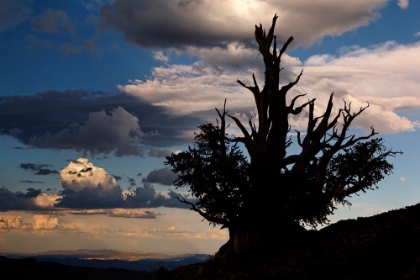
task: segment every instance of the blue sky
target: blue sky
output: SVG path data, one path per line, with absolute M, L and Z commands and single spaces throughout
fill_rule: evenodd
M 227 97 L 227 110 L 244 119 L 255 112 L 251 95 L 237 84 L 236 80 L 250 81 L 252 73 L 261 81 L 262 63 L 253 39 L 254 25 L 262 23 L 267 29 L 275 12 L 279 17 L 276 28 L 279 44 L 292 35 L 295 39 L 283 61 L 282 83 L 291 80 L 303 69 L 304 75 L 292 95 L 307 92 L 309 97 L 317 97 L 316 112 L 322 113 L 330 93 L 335 92 L 335 109 L 341 108 L 343 99 L 359 108 L 369 103 L 370 107 L 355 121 L 353 132 L 359 135 L 366 133 L 373 124 L 389 149 L 402 150 L 404 154 L 390 159 L 394 166 L 394 173 L 378 184 L 380 189 L 353 197 L 351 209 L 340 207 L 331 220 L 364 216 L 417 203 L 420 199 L 420 190 L 417 185 L 420 153 L 418 146 L 420 118 L 420 1 L 357 0 L 347 1 L 262 1 L 110 0 L 29 1 L 3 0 L 0 4 L 0 185 L 0 247 L 2 252 L 31 252 L 58 249 L 103 249 L 173 253 L 214 253 L 227 239 L 227 232 L 211 227 L 197 215 L 172 199 L 174 195 L 187 190 L 175 190 L 171 183 L 175 176 L 164 165 L 166 155 L 186 148 L 191 143 L 197 126 L 207 121 L 215 121 L 215 107 L 221 107 Z M 290 121 L 295 129 L 304 129 L 304 118 L 296 118 Z

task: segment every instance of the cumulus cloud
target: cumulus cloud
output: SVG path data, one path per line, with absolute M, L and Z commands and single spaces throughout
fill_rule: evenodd
M 166 167 L 161 169 L 155 170 L 151 172 L 146 176 L 148 177 L 143 178 L 143 182 L 152 183 L 159 183 L 163 185 L 171 186 L 177 177 L 177 175 L 168 168 L 167 169 Z
M 181 194 L 171 191 L 166 196 L 157 192 L 151 183 L 145 182 L 142 187 L 138 187 L 130 190 L 122 190 L 113 176 L 111 176 L 102 168 L 95 166 L 85 158 L 81 158 L 76 161 L 70 162 L 68 166 L 60 171 L 60 175 L 63 188 L 61 192 L 62 197 L 55 206 L 61 208 L 86 209 L 127 208 L 150 208 L 165 207 L 188 208 L 185 204 L 180 203 L 177 199 Z M 125 215 L 122 210 L 118 212 L 109 213 L 109 215 L 118 216 L 135 217 L 143 213 L 138 214 L 125 212 Z M 135 186 L 135 180 L 131 178 L 131 186 Z M 148 214 L 152 215 L 153 211 Z
M 409 4 L 409 0 L 398 0 L 398 5 L 399 5 L 401 9 L 407 9 Z
M 36 230 L 49 230 L 56 229 L 60 227 L 58 220 L 59 219 L 55 216 L 49 215 L 45 215 L 37 214 L 33 216 L 33 229 Z
M 420 37 L 420 31 L 416 33 L 413 35 L 416 37 Z
M 124 202 L 121 189 L 117 183 L 114 177 L 110 176 L 103 168 L 97 167 L 84 158 L 81 158 L 76 161 L 71 161 L 67 167 L 60 171 L 60 176 L 63 189 L 61 193 L 63 197 L 56 205 L 58 207 L 87 209 L 92 208 L 109 208 L 121 206 Z
M 22 230 L 39 231 L 59 229 L 61 228 L 57 216 L 53 215 L 35 214 L 32 218 L 32 222 L 24 222 L 23 218 L 22 216 L 12 217 L 10 216 L 0 217 L 0 230 Z
M 25 6 L 23 2 L 18 0 L 2 0 L 0 3 L 0 33 L 6 30 L 11 29 L 15 27 L 21 23 L 29 19 L 33 12 L 31 8 Z
M 126 41 L 143 47 L 182 48 L 189 46 L 211 47 L 218 46 L 224 46 L 232 42 L 243 42 L 247 44 L 252 41 L 253 26 L 261 21 L 267 27 L 272 19 L 255 15 L 270 15 L 277 13 L 279 17 L 278 24 L 282 29 L 282 40 L 291 35 L 297 38 L 296 44 L 309 45 L 320 40 L 326 35 L 335 36 L 367 24 L 378 17 L 376 10 L 386 4 L 387 0 L 358 0 L 345 2 L 316 0 L 310 2 L 302 0 L 290 1 L 284 0 L 254 1 L 245 1 L 232 0 L 217 2 L 209 0 L 173 1 L 157 0 L 153 1 L 141 0 L 118 0 L 104 4 L 100 11 L 101 22 L 99 26 L 103 28 L 113 28 L 122 32 Z
M 23 219 L 21 216 L 15 217 L 1 217 L 0 215 L 0 230 L 20 229 L 21 229 L 23 224 Z

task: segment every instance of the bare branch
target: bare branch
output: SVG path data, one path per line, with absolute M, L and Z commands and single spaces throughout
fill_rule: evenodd
M 303 70 L 301 70 L 300 74 L 299 74 L 294 82 L 290 82 L 289 84 L 284 86 L 281 88 L 281 92 L 283 92 L 285 94 L 295 85 L 298 83 L 303 73 Z
M 279 57 L 281 57 L 283 53 L 284 53 L 288 46 L 294 39 L 292 36 L 290 37 L 289 38 L 283 46 L 281 50 L 280 51 Z

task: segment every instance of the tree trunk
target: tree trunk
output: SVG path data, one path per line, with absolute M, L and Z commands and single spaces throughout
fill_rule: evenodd
M 297 223 L 292 221 L 280 221 L 274 217 L 270 224 L 260 224 L 257 226 L 249 226 L 246 228 L 238 230 L 233 230 L 229 229 L 229 235 L 230 237 L 227 243 L 222 246 L 216 254 L 216 257 L 221 258 L 229 258 L 241 255 L 260 255 L 275 254 L 300 242 L 307 232 L 306 229 L 301 226 Z

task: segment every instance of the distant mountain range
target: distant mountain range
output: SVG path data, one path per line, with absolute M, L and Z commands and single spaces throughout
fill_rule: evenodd
M 102 269 L 115 268 L 138 271 L 151 271 L 161 266 L 171 269 L 179 266 L 202 262 L 208 259 L 210 255 L 204 254 L 196 254 L 172 255 L 152 253 L 144 253 L 122 252 L 107 249 L 99 250 L 84 250 L 68 251 L 51 251 L 29 254 L 14 254 L 6 253 L 0 254 L 8 258 L 18 259 L 31 257 L 39 262 L 50 262 L 79 267 L 102 268 Z

